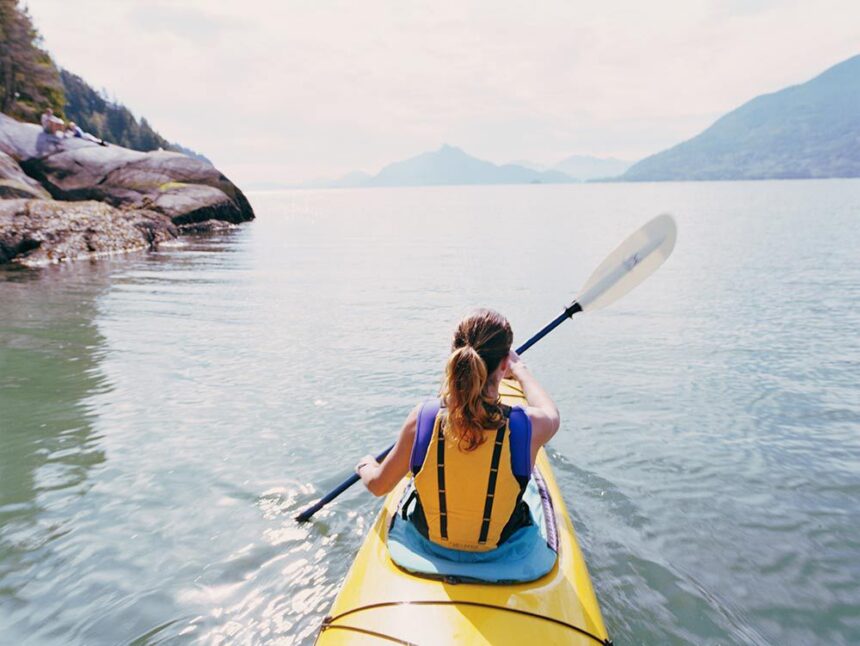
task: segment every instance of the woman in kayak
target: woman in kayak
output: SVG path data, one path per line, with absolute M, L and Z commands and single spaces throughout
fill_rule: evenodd
M 387 494 L 411 470 L 414 475 L 414 490 L 404 507 L 408 509 L 414 497 L 416 504 L 408 516 L 420 533 L 434 543 L 453 549 L 474 552 L 491 550 L 503 542 L 517 529 L 531 523 L 530 514 L 522 499 L 538 450 L 551 439 L 559 427 L 559 413 L 555 404 L 511 347 L 513 336 L 509 323 L 501 314 L 490 310 L 479 310 L 461 321 L 456 329 L 439 399 L 424 402 L 411 411 L 404 423 L 394 447 L 381 464 L 368 454 L 358 462 L 356 471 L 367 488 L 376 496 Z M 520 381 L 528 403 L 526 408 L 504 406 L 500 403 L 499 386 L 505 376 Z

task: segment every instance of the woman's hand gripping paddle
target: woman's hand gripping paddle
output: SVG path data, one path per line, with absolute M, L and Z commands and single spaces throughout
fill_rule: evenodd
M 592 274 L 580 291 L 578 297 L 555 319 L 515 350 L 520 355 L 570 317 L 579 312 L 595 311 L 607 306 L 626 294 L 652 274 L 670 255 L 675 245 L 677 230 L 674 220 L 669 214 L 663 214 L 653 219 L 629 237 L 604 260 Z M 303 511 L 295 517 L 298 522 L 306 522 L 319 510 L 361 479 L 354 473 L 314 504 Z M 375 458 L 382 461 L 392 449 L 393 444 Z

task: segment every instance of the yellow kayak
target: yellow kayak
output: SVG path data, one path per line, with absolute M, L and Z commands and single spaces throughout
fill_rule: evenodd
M 582 554 L 546 454 L 541 449 L 535 465 L 544 481 L 553 505 L 558 533 L 558 559 L 551 571 L 540 579 L 526 583 L 508 584 L 455 583 L 408 574 L 391 561 L 386 543 L 388 527 L 407 484 L 406 478 L 389 494 L 375 523 L 365 539 L 319 632 L 316 643 L 320 646 L 374 644 L 565 644 L 591 646 L 610 643 Z M 502 401 L 509 405 L 525 405 L 525 398 L 517 382 L 505 380 L 501 389 Z

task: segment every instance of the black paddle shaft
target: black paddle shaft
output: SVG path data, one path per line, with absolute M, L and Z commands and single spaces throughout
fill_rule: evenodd
M 300 523 L 308 521 L 314 514 L 361 479 L 358 474 L 353 474 L 345 480 L 314 504 L 301 512 L 294 518 Z M 516 349 L 517 354 L 522 354 L 566 320 L 582 310 L 578 302 L 574 301 L 571 305 L 566 308 L 562 313 L 523 344 Z M 393 444 L 376 456 L 377 462 L 381 462 L 393 448 Z
M 575 301 L 566 308 L 558 317 L 548 324 L 518 348 L 515 350 L 518 355 L 523 353 L 557 327 L 566 320 L 571 317 L 576 313 L 582 311 L 580 304 Z
M 357 474 L 353 474 L 334 489 L 327 494 L 317 502 L 300 513 L 294 518 L 301 523 L 308 521 L 317 511 L 336 498 L 347 489 L 357 482 L 360 478 Z M 395 446 L 393 444 L 376 456 L 377 462 L 381 462 Z

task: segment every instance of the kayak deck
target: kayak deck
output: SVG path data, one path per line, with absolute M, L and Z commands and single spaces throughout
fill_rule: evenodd
M 383 508 L 358 553 L 329 614 L 324 621 L 316 643 L 322 646 L 338 644 L 439 644 L 452 643 L 483 644 L 519 644 L 525 642 L 579 644 L 591 646 L 609 642 L 588 572 L 557 484 L 545 452 L 541 449 L 535 465 L 543 478 L 552 501 L 558 529 L 558 562 L 549 573 L 536 581 L 506 585 L 447 582 L 415 576 L 402 571 L 391 561 L 386 544 L 388 526 L 406 485 L 405 479 L 387 496 Z M 505 404 L 524 404 L 525 400 L 517 383 L 505 381 L 501 391 Z

